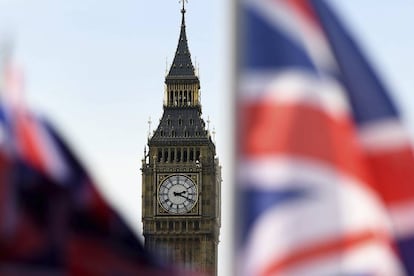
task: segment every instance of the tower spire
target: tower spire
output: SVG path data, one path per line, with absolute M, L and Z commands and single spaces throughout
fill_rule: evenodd
M 165 80 L 166 88 L 164 94 L 164 107 L 195 108 L 201 113 L 200 94 L 200 83 L 193 64 L 190 53 L 187 39 L 185 19 L 186 7 L 187 0 L 180 0 L 182 7 L 181 11 L 182 15 L 182 19 L 178 43 L 173 61 L 167 74 Z
M 174 58 L 167 76 L 166 81 L 172 81 L 178 79 L 197 80 L 188 45 L 187 37 L 186 33 L 185 14 L 186 12 L 185 5 L 187 2 L 187 0 L 180 0 L 180 3 L 182 3 L 182 10 L 181 8 L 182 17 L 181 28 L 179 37 L 178 44 Z

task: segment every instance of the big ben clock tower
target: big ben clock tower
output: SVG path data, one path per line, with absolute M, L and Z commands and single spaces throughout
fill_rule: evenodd
M 220 227 L 221 179 L 221 170 L 216 153 L 215 145 L 201 116 L 202 110 L 200 100 L 200 83 L 193 66 L 186 37 L 185 9 L 183 0 L 181 30 L 174 59 L 168 74 L 165 79 L 163 114 L 159 124 L 153 135 L 148 140 L 148 150 L 142 162 L 142 217 L 145 246 L 149 250 L 155 252 L 168 261 L 189 270 L 201 272 L 210 275 L 217 275 L 218 240 Z

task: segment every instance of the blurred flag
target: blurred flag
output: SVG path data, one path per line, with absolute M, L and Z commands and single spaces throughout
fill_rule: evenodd
M 238 73 L 237 118 L 238 156 L 236 169 L 238 201 L 237 207 L 238 233 L 236 269 L 240 275 L 414 275 L 414 159 L 411 145 L 399 119 L 399 113 L 380 81 L 336 16 L 323 0 L 243 0 L 239 2 Z
M 12 68 L 7 66 L 2 68 L 2 81 L 0 105 L 0 275 L 167 275 L 179 275 L 176 271 L 165 267 L 146 252 L 134 233 L 100 195 L 91 179 L 80 163 L 52 125 L 44 119 L 29 111 L 16 95 L 21 93 L 21 76 Z

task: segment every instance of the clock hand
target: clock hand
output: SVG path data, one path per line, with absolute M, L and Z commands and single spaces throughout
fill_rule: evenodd
M 190 197 L 184 196 L 181 194 L 179 196 L 184 198 L 188 200 L 189 201 L 194 202 L 195 200 L 188 198 Z
M 186 191 L 181 191 L 183 192 L 175 192 L 173 193 L 175 197 L 176 196 L 182 196 L 183 193 L 186 193 Z

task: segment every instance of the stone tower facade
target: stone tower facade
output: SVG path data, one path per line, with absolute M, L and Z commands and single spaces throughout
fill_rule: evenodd
M 193 66 L 187 42 L 184 5 L 183 3 L 181 29 L 178 44 L 173 63 L 165 80 L 165 87 L 163 109 L 163 114 L 159 124 L 153 135 L 148 140 L 148 149 L 142 162 L 142 217 L 145 246 L 148 250 L 155 252 L 168 261 L 189 270 L 202 272 L 211 275 L 217 275 L 217 265 L 219 234 L 221 219 L 221 169 L 216 153 L 216 149 L 205 123 L 201 116 L 202 110 L 200 100 L 200 83 Z

